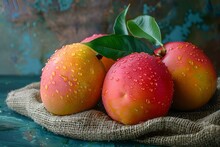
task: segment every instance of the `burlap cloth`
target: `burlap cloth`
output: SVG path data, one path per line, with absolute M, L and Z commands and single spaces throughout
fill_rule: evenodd
M 95 141 L 127 140 L 131 140 L 147 144 L 174 146 L 220 146 L 220 98 L 219 94 L 220 88 L 220 78 L 218 78 L 218 87 L 215 95 L 209 103 L 209 104 L 199 110 L 191 112 L 177 112 L 170 110 L 169 116 L 152 119 L 136 125 L 123 125 L 113 120 L 106 115 L 102 108 L 98 107 L 92 110 L 82 112 L 77 114 L 66 116 L 56 116 L 49 113 L 45 110 L 44 105 L 40 102 L 39 83 L 33 83 L 17 90 L 11 91 L 8 95 L 6 101 L 8 107 L 15 111 L 32 119 L 37 123 L 56 134 L 67 136 L 76 139 Z

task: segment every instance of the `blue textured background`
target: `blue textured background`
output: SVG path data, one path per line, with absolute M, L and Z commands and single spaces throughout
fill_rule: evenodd
M 159 1 L 160 0 L 151 1 L 147 0 L 135 1 L 94 0 L 8 0 L 4 0 L 0 2 L 0 74 L 31 75 L 29 74 L 40 75 L 41 73 L 41 69 L 45 64 L 46 61 L 56 49 L 66 44 L 80 41 L 86 37 L 96 33 L 112 33 L 112 26 L 117 15 L 123 8 L 129 4 L 131 4 L 127 19 L 132 18 L 142 14 L 147 14 L 155 17 L 161 29 L 163 42 L 176 41 L 189 41 L 199 46 L 210 58 L 213 62 L 217 71 L 220 71 L 220 62 L 218 58 L 220 57 L 220 0 L 177 0 L 171 0 L 167 1 L 163 0 Z

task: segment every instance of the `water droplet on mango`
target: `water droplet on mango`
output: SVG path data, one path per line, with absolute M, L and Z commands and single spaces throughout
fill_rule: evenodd
M 67 69 L 67 67 L 65 66 L 63 66 L 63 69 Z
M 46 91 L 48 89 L 48 85 L 46 83 L 45 87 Z
M 73 83 L 70 81 L 68 81 L 69 86 L 73 86 Z
M 55 76 L 56 74 L 56 72 L 54 70 L 52 73 L 52 76 Z

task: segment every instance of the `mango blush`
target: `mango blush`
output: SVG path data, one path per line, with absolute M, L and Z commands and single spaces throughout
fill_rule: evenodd
M 79 43 L 67 45 L 58 50 L 53 54 L 44 68 L 42 73 L 40 85 L 40 93 L 42 101 L 46 109 L 50 112 L 57 115 L 66 115 L 80 112 L 91 108 L 95 106 L 101 95 L 102 84 L 106 73 L 103 65 L 101 61 L 97 58 L 95 53 L 91 48 Z
M 171 105 L 173 93 L 173 81 L 171 76 L 167 68 L 163 62 L 159 59 L 146 53 L 133 53 L 120 59 L 111 67 L 106 76 L 104 81 L 102 95 L 102 100 L 107 113 L 113 119 L 124 124 L 136 124 L 156 117 L 165 116 L 168 112 Z
M 173 108 L 179 110 L 194 110 L 199 108 L 206 104 L 211 98 L 215 92 L 217 84 L 217 77 L 216 72 L 211 62 L 207 56 L 203 53 L 201 49 L 191 43 L 185 42 L 171 42 L 164 45 L 164 48 L 158 48 L 155 53 L 162 56 L 162 60 L 168 68 L 168 69 L 172 76 L 174 81 L 174 93 Z

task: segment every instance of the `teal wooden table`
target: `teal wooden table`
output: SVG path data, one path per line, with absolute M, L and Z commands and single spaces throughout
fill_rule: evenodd
M 37 124 L 32 120 L 13 111 L 8 108 L 5 102 L 8 93 L 12 90 L 20 88 L 30 83 L 35 82 L 40 80 L 39 76 L 0 76 L 0 145 L 1 147 L 5 146 L 12 147 L 16 146 L 20 147 L 31 146 L 45 146 L 58 147 L 81 146 L 124 146 L 128 147 L 139 146 L 147 146 L 145 145 L 130 141 L 104 142 L 96 142 L 77 140 L 57 135 L 48 131 L 44 128 Z

